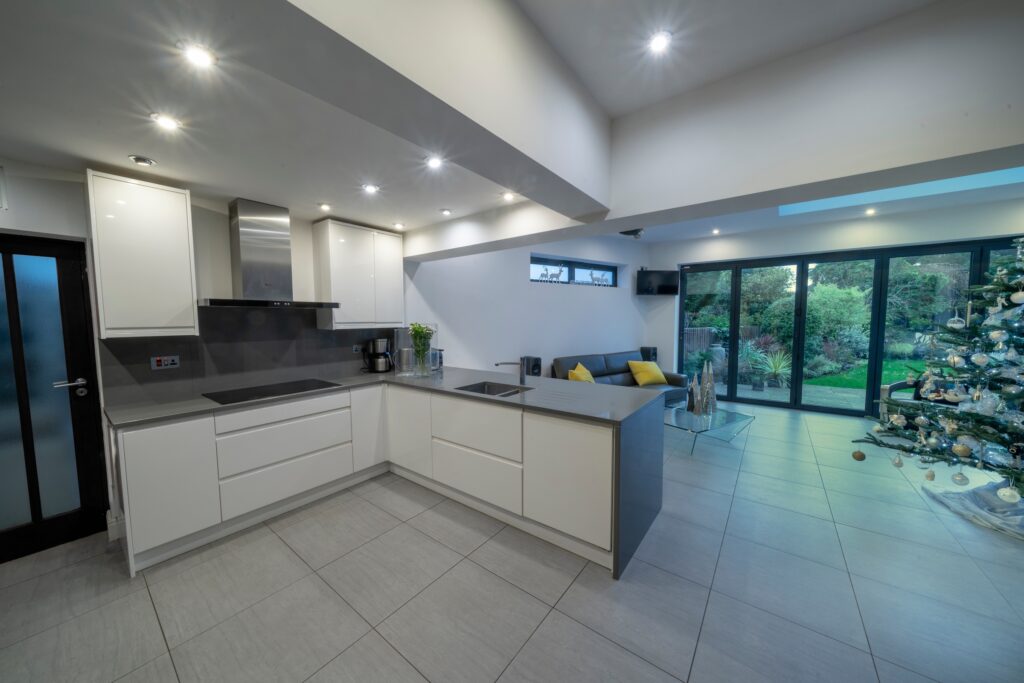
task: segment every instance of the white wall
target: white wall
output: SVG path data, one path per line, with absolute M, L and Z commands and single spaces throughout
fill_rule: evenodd
M 549 375 L 552 358 L 565 355 L 619 351 L 638 348 L 646 342 L 645 322 L 652 297 L 633 296 L 634 271 L 647 260 L 646 248 L 640 243 L 618 238 L 591 238 L 545 244 L 537 251 L 527 247 L 420 263 L 406 262 L 406 313 L 408 321 L 437 322 L 446 365 L 491 370 L 494 362 L 513 360 L 524 354 L 543 357 L 544 373 Z M 619 264 L 620 287 L 610 288 L 536 283 L 529 281 L 529 257 L 533 253 Z
M 0 230 L 68 239 L 84 240 L 88 232 L 88 223 L 83 175 L 30 166 L 0 159 L 6 179 L 7 210 L 0 210 Z
M 608 195 L 609 119 L 513 0 L 390 0 L 386 3 L 340 2 L 333 0 L 290 0 L 293 4 L 597 200 L 606 204 Z
M 972 205 L 822 224 L 806 225 L 790 229 L 756 231 L 674 242 L 651 243 L 648 248 L 651 269 L 672 269 L 688 264 L 845 251 L 869 248 L 917 245 L 979 239 L 1024 236 L 1024 199 Z M 671 297 L 673 311 L 657 309 L 647 319 L 647 343 L 658 346 L 662 359 L 675 357 L 674 349 L 678 339 L 678 297 Z
M 1024 4 L 1018 0 L 974 0 L 970 2 L 940 2 L 858 34 L 768 64 L 615 120 L 612 131 L 611 217 L 618 217 L 738 196 L 1024 143 L 1024 82 L 1019 69 L 1024 60 Z

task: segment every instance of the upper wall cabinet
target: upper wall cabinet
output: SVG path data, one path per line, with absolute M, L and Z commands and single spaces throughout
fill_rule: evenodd
M 89 170 L 87 174 L 91 225 L 91 247 L 95 268 L 99 332 L 101 338 L 188 335 L 198 335 L 197 302 L 189 191 L 157 185 Z
M 339 308 L 318 310 L 318 323 L 321 328 L 336 329 L 378 327 L 398 327 L 404 324 L 404 288 L 402 240 L 400 236 L 351 225 L 332 220 L 324 220 L 313 225 L 316 278 L 316 299 L 337 302 Z

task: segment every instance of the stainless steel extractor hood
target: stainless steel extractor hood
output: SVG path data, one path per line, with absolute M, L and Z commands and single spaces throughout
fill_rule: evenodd
M 290 233 L 290 218 L 288 209 L 245 199 L 235 199 L 229 206 L 232 279 L 233 299 L 205 299 L 202 305 L 215 306 L 278 308 L 336 308 L 339 304 L 328 302 L 302 302 L 293 300 Z

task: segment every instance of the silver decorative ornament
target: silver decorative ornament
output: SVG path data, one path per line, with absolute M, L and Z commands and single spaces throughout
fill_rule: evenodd
M 970 358 L 971 362 L 978 366 L 983 367 L 989 363 L 990 359 L 988 355 L 984 353 L 979 352 L 979 353 L 972 354 Z
M 896 454 L 892 459 L 892 465 L 896 468 L 902 468 L 904 464 L 903 460 L 899 454 Z
M 1015 304 L 1024 304 L 1024 291 L 1017 291 L 1010 295 L 1009 300 Z
M 929 481 L 934 481 L 935 477 L 935 473 L 933 469 L 928 469 L 925 473 L 925 479 Z
M 1019 360 L 1020 356 L 1016 349 L 1011 346 L 1005 355 L 1005 360 L 1009 362 L 1016 362 Z
M 953 354 L 947 357 L 947 361 L 950 366 L 954 368 L 961 368 L 966 364 L 966 360 L 961 356 Z
M 923 427 L 928 426 L 929 422 L 927 418 L 923 416 L 919 416 L 914 419 L 914 423 L 919 427 Z
M 1017 503 L 1022 499 L 1016 488 L 1008 486 L 998 489 L 996 493 L 998 497 L 1005 502 L 1013 504 L 1013 503 Z
M 959 486 L 967 486 L 970 482 L 969 478 L 961 472 L 958 472 L 952 475 L 951 480 L 953 483 Z
M 899 428 L 904 428 L 907 424 L 907 419 L 904 415 L 900 414 L 896 414 L 890 418 L 890 423 Z
M 988 334 L 990 341 L 998 343 L 1007 341 L 1010 335 L 1004 330 L 999 330 L 991 330 Z
M 939 439 L 933 436 L 927 438 L 926 443 L 929 448 L 938 448 L 940 444 Z

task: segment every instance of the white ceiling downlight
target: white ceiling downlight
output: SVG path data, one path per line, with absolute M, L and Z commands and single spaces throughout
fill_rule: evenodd
M 150 114 L 150 118 L 161 128 L 171 131 L 179 129 L 181 126 L 181 122 L 174 118 L 165 114 L 153 112 L 155 113 Z
M 137 165 L 147 167 L 155 166 L 158 163 L 154 159 L 141 155 L 134 154 L 130 154 L 128 157 L 130 161 Z
M 655 33 L 651 36 L 648 42 L 648 49 L 652 54 L 659 55 L 665 53 L 668 49 L 672 41 L 672 33 L 663 30 Z
M 502 199 L 507 202 L 512 202 L 515 198 L 515 194 L 510 191 L 505 191 L 502 195 Z
M 442 158 L 438 156 L 430 156 L 426 162 L 429 169 L 435 170 L 440 169 L 444 162 Z
M 362 184 L 362 190 L 365 194 L 370 195 L 376 195 L 380 190 L 380 186 L 373 184 Z
M 320 210 L 324 212 L 329 212 L 332 208 L 330 204 L 324 202 L 318 205 Z
M 446 208 L 442 208 L 441 210 L 440 208 L 440 213 L 444 216 L 449 216 L 453 213 L 450 209 Z
M 204 69 L 214 66 L 217 62 L 217 58 L 211 50 L 201 45 L 182 41 L 178 43 L 183 55 L 188 62 L 197 68 Z
M 393 224 L 393 227 L 397 230 L 404 230 L 405 226 L 402 222 L 397 222 Z

